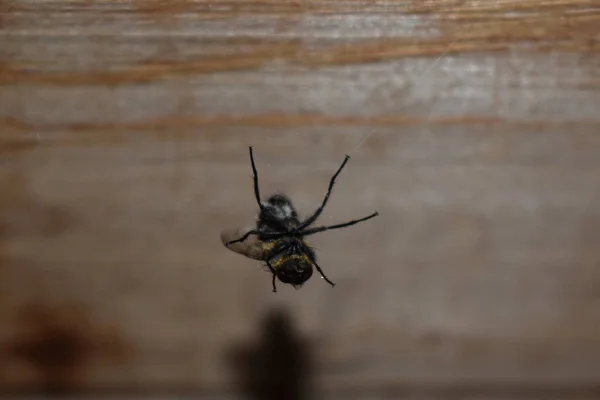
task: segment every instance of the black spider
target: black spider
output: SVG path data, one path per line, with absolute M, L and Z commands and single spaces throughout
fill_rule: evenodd
M 275 276 L 283 283 L 291 284 L 297 289 L 303 285 L 312 275 L 314 265 L 323 279 L 333 286 L 336 286 L 325 275 L 317 263 L 314 250 L 304 241 L 304 237 L 310 235 L 328 230 L 347 227 L 378 216 L 378 211 L 363 218 L 329 226 L 311 227 L 321 214 L 328 200 L 337 177 L 350 158 L 347 154 L 342 164 L 330 180 L 328 190 L 319 208 L 309 217 L 303 221 L 298 220 L 297 213 L 290 199 L 284 194 L 274 194 L 265 202 L 261 202 L 260 197 L 257 172 L 254 161 L 252 145 L 249 149 L 253 175 L 255 197 L 260 209 L 256 228 L 247 232 L 241 237 L 235 240 L 225 241 L 225 245 L 232 250 L 249 257 L 265 261 L 273 275 L 272 286 L 276 293 Z M 229 247 L 237 242 L 245 244 L 236 248 Z M 245 241 L 252 235 L 256 235 L 253 240 Z

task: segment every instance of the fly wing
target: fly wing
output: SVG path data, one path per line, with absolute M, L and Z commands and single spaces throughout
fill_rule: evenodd
M 228 245 L 226 243 L 240 238 L 253 228 L 249 227 L 234 229 L 228 229 L 221 232 L 221 239 L 223 244 L 230 250 L 250 258 L 258 260 L 263 260 L 263 242 L 259 240 L 258 235 L 250 235 L 242 242 L 238 242 Z

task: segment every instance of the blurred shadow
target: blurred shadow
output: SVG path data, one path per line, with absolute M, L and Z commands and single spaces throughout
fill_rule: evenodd
M 275 310 L 266 315 L 261 324 L 261 330 L 259 339 L 256 343 L 233 350 L 231 359 L 236 376 L 238 386 L 245 398 L 259 400 L 296 400 L 309 399 L 312 382 L 313 362 L 308 341 L 298 335 L 288 315 L 284 310 Z

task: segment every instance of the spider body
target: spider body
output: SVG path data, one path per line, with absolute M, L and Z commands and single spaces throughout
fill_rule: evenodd
M 253 173 L 255 197 L 260 209 L 256 228 L 249 230 L 237 239 L 231 240 L 231 235 L 222 235 L 223 242 L 230 249 L 251 258 L 264 260 L 272 275 L 273 292 L 276 292 L 275 278 L 279 279 L 283 283 L 290 284 L 298 289 L 313 275 L 313 265 L 324 279 L 331 285 L 336 286 L 325 275 L 317 263 L 315 251 L 305 242 L 304 237 L 310 235 L 328 230 L 350 226 L 377 216 L 377 212 L 362 218 L 335 225 L 310 228 L 322 212 L 329 198 L 336 179 L 348 160 L 348 156 L 331 179 L 328 190 L 320 207 L 306 220 L 300 221 L 297 212 L 290 199 L 285 194 L 276 194 L 271 196 L 265 201 L 260 200 L 257 171 L 254 162 L 252 145 L 249 149 Z
M 316 261 L 315 254 L 311 247 L 299 236 L 290 235 L 275 239 L 270 239 L 265 233 L 292 232 L 300 225 L 295 208 L 289 198 L 282 194 L 277 194 L 270 197 L 267 201 L 262 203 L 263 207 L 260 212 L 257 224 L 258 236 L 259 241 L 263 243 L 264 260 L 281 282 L 293 285 L 295 287 L 299 287 L 311 277 L 313 273 L 312 263 Z
M 261 206 L 257 226 L 259 232 L 280 232 L 283 230 L 290 231 L 296 228 L 301 224 L 298 218 L 297 212 L 290 199 L 285 194 L 274 194 L 265 202 L 261 202 Z

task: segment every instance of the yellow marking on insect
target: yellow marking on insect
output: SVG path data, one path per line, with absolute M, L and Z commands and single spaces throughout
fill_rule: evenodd
M 281 265 L 281 264 L 290 260 L 299 260 L 304 261 L 308 263 L 310 263 L 310 261 L 308 257 L 304 255 L 291 255 L 287 257 L 282 257 L 278 259 L 273 263 L 271 264 L 275 270 L 276 269 Z
M 276 243 L 275 241 L 271 242 L 267 242 L 263 243 L 263 251 L 266 252 L 267 252 L 273 249 Z

